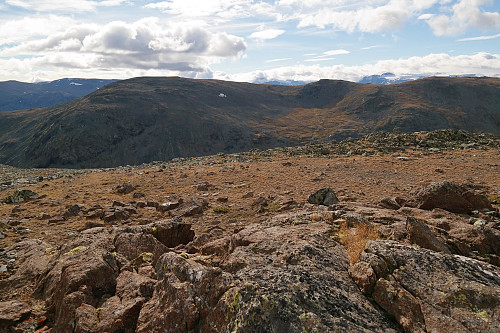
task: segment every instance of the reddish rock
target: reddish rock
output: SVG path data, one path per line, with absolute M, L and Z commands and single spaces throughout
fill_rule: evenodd
M 437 237 L 425 223 L 423 220 L 415 219 L 417 218 L 408 217 L 406 225 L 407 230 L 409 239 L 412 244 L 416 244 L 424 248 L 439 252 L 451 253 L 447 246 Z
M 130 217 L 130 212 L 123 207 L 116 206 L 118 207 L 110 207 L 106 209 L 103 213 L 102 220 L 107 223 L 111 223 L 126 220 Z
M 354 281 L 359 287 L 364 294 L 369 295 L 373 292 L 376 282 L 377 278 L 375 273 L 369 263 L 363 262 L 358 262 L 353 265 L 349 267 L 349 274 Z
M 140 233 L 124 233 L 117 236 L 114 242 L 117 252 L 124 256 L 127 260 L 132 261 L 137 259 L 139 265 L 143 262 L 147 262 L 148 260 L 155 264 L 160 256 L 164 253 L 170 251 L 167 247 L 155 238 L 152 234 Z M 151 256 L 147 260 L 142 257 L 146 257 Z
M 128 183 L 124 183 L 116 187 L 116 191 L 121 194 L 128 194 L 132 192 L 136 189 L 136 187 Z
M 181 204 L 179 208 L 175 210 L 174 215 L 179 216 L 186 216 L 184 217 L 199 215 L 203 214 L 204 211 L 208 208 L 209 204 L 207 200 L 203 199 L 197 199 L 193 198 L 189 200 L 188 200 Z
M 459 332 L 493 332 L 500 331 L 500 268 L 472 259 L 440 252 L 436 252 L 391 241 L 372 241 L 360 256 L 359 263 L 369 263 L 378 278 L 372 297 L 375 301 L 388 312 L 396 317 L 399 323 L 409 332 L 428 332 L 445 333 L 450 332 L 450 328 Z
M 403 288 L 396 282 L 390 282 L 382 278 L 376 282 L 374 291 L 372 296 L 375 302 L 381 306 L 387 312 L 395 316 L 396 320 L 399 322 L 406 332 L 413 333 L 424 333 L 426 332 L 424 316 L 421 310 L 419 302 L 412 294 Z
M 214 309 L 220 298 L 227 289 L 220 269 L 207 267 L 193 261 L 185 259 L 174 253 L 166 253 L 160 259 L 157 265 L 157 274 L 160 281 L 152 299 L 143 306 L 137 324 L 137 332 L 187 332 L 191 331 L 206 332 L 221 332 L 224 328 L 224 318 L 210 318 L 215 313 Z
M 126 333 L 132 333 L 136 331 L 137 320 L 142 307 L 145 302 L 150 299 L 153 294 L 154 288 L 157 281 L 135 273 L 124 271 L 117 277 L 116 295 L 110 298 L 103 304 L 99 313 L 99 322 L 96 328 L 97 332 L 114 332 L 118 331 Z
M 91 305 L 83 303 L 75 311 L 75 326 L 74 333 L 92 333 L 96 332 L 96 329 L 99 322 L 98 313 L 97 309 Z
M 431 185 L 414 194 L 408 201 L 406 205 L 410 207 L 414 207 L 426 210 L 431 210 L 435 208 L 440 208 L 451 212 L 460 213 L 467 213 L 476 210 L 488 209 L 492 211 L 492 207 L 487 197 L 476 192 L 473 187 L 466 185 L 458 185 L 448 181 L 444 181 L 442 182 L 432 183 Z
M 29 305 L 20 301 L 12 300 L 10 301 L 0 302 L 0 329 L 5 329 L 25 319 L 30 315 L 31 309 Z

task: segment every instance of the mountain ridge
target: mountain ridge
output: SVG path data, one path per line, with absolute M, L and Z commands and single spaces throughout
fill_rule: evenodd
M 80 97 L 84 96 L 108 84 L 118 80 L 92 79 L 66 78 L 48 82 L 29 83 L 12 80 L 0 82 L 0 112 L 29 109 L 33 108 L 48 107 Z
M 0 163 L 25 167 L 105 167 L 212 154 L 220 152 L 232 153 L 256 148 L 264 149 L 343 139 L 349 137 L 358 137 L 377 131 L 413 132 L 449 128 L 500 134 L 500 78 L 429 78 L 387 86 L 364 84 L 335 80 L 323 80 L 300 86 L 263 85 L 212 80 L 196 80 L 174 77 L 164 78 L 142 77 L 112 83 L 84 97 L 48 108 L 0 113 Z

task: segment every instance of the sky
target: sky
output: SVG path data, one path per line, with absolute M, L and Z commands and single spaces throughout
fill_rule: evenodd
M 257 82 L 277 80 L 314 81 L 321 79 L 337 79 L 357 81 L 366 76 L 389 72 L 399 75 L 460 75 L 469 74 L 500 77 L 500 0 L 215 0 L 156 0 L 1 0 L 0 5 L 0 81 L 15 80 L 26 82 L 50 81 L 62 78 L 89 78 L 122 79 L 140 76 L 175 76 Z

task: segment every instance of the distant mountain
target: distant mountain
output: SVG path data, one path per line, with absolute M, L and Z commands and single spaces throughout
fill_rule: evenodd
M 112 83 L 84 97 L 48 108 L 0 113 L 0 163 L 25 167 L 106 167 L 183 157 L 249 150 L 253 148 L 266 149 L 278 146 L 288 146 L 342 139 L 348 137 L 358 137 L 377 131 L 414 132 L 450 128 L 493 133 L 500 135 L 500 78 L 429 78 L 392 85 L 363 84 L 344 81 L 324 80 L 300 86 L 265 85 L 211 80 L 196 80 L 180 78 L 142 77 Z
M 269 81 L 256 81 L 252 83 L 259 84 L 279 85 L 291 86 L 302 85 L 304 85 L 309 83 L 312 81 L 304 81 L 286 80 L 273 80 Z
M 388 72 L 378 75 L 372 75 L 363 77 L 359 82 L 360 83 L 381 84 L 385 85 L 390 84 L 394 84 L 417 80 L 423 78 L 430 77 L 430 75 L 422 75 L 412 74 L 396 75 L 392 73 Z M 476 77 L 476 74 L 465 74 L 463 75 L 451 75 L 448 77 Z
M 108 84 L 117 81 L 115 80 L 87 79 L 72 79 L 66 78 L 50 82 L 28 83 L 13 81 L 0 82 L 0 112 L 5 111 L 19 110 L 52 106 L 61 103 L 68 101 L 75 98 L 82 97 Z

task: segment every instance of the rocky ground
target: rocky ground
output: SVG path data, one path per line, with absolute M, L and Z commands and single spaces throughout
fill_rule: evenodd
M 440 131 L 431 133 L 399 134 L 376 133 L 361 140 L 348 140 L 337 143 L 176 160 L 109 169 L 75 170 L 47 169 L 17 169 L 0 165 L 1 203 L 0 208 L 0 330 L 16 332 L 447 332 L 500 332 L 500 139 L 461 131 Z

